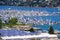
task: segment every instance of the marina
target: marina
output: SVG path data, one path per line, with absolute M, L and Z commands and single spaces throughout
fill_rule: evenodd
M 2 29 L 0 29 L 0 36 L 1 36 L 2 40 L 54 40 L 55 39 L 55 40 L 58 40 L 59 39 L 60 40 L 60 38 L 57 37 L 60 37 L 59 33 L 60 33 L 60 8 L 42 8 L 42 7 L 38 7 L 37 9 L 36 7 L 17 7 L 17 6 L 0 6 L 0 18 L 2 20 L 2 22 L 4 24 Z M 50 34 L 48 33 L 50 26 L 54 27 L 52 29 L 54 29 L 54 34 Z M 16 20 L 17 24 L 14 24 Z M 11 20 L 13 21 L 11 22 Z M 9 22 L 11 23 L 9 24 Z M 32 27 L 33 29 L 31 29 Z M 36 28 L 35 30 L 34 28 Z M 30 31 L 29 29 L 31 29 Z M 33 30 L 32 32 L 31 30 Z M 12 22 L 14 22 L 12 23 Z M 13 24 L 13 25 L 12 24 Z M 34 29 L 34 30 L 33 29 Z M 59 35 L 59 36 L 58 36 Z M 36 39 L 35 39 L 36 38 Z
M 42 26 L 47 25 L 48 26 L 49 25 L 58 25 L 56 27 L 54 26 L 54 28 L 60 31 L 59 26 L 60 28 L 60 13 L 58 12 L 60 12 L 59 8 L 33 8 L 27 7 L 23 7 L 9 6 L 0 6 L 0 16 L 2 17 L 0 17 L 3 21 L 4 24 L 6 20 L 7 21 L 13 17 L 19 18 L 18 19 L 19 22 L 23 22 L 27 24 L 40 25 Z M 42 27 L 43 31 L 44 29 L 43 28 L 45 27 Z M 41 26 L 38 27 L 39 29 L 40 27 Z M 49 28 L 47 27 L 46 27 L 47 29 Z M 38 26 L 34 26 L 36 27 Z M 27 14 L 27 15 L 26 16 L 26 14 Z

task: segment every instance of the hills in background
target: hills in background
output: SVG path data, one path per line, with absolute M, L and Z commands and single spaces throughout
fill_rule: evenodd
M 34 7 L 60 7 L 60 0 L 0 0 L 0 6 L 4 5 L 9 6 L 21 6 Z

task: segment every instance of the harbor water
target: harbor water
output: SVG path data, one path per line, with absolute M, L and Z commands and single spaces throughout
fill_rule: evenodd
M 30 8 L 30 7 L 17 7 L 17 6 L 0 6 L 0 10 L 22 10 L 22 11 L 25 10 L 25 11 L 32 11 L 33 10 L 33 11 L 47 11 L 48 12 L 48 14 L 52 14 L 54 11 L 56 14 L 53 15 L 53 16 L 26 16 L 24 18 L 27 19 L 28 17 L 29 19 L 36 19 L 37 22 L 37 21 L 42 19 L 43 21 L 46 21 L 47 19 L 50 20 L 51 22 L 60 22 L 60 13 L 58 13 L 58 12 L 60 12 L 60 9 L 59 8 Z M 39 24 L 39 25 L 33 25 L 33 27 L 41 28 L 42 30 L 48 30 L 50 25 L 48 24 L 41 25 Z M 60 31 L 60 24 L 53 24 L 53 26 L 55 30 L 59 30 Z M 56 12 L 57 12 L 57 13 Z M 56 15 L 56 16 L 55 16 Z

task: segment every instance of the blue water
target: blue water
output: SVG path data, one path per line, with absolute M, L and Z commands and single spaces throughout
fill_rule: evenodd
M 12 8 L 10 10 L 20 10 L 31 11 L 31 10 L 38 11 L 46 11 L 51 14 L 51 13 L 56 12 L 60 12 L 59 8 L 44 8 L 40 7 L 36 8 L 32 7 L 34 8 L 30 7 L 23 7 L 11 6 L 0 6 L 0 10 L 9 10 L 9 8 Z M 34 16 L 30 17 L 29 18 L 33 19 L 31 18 L 37 18 L 35 19 L 40 20 L 42 18 L 44 20 L 48 19 L 49 20 L 53 21 L 60 22 L 60 15 L 56 16 L 41 16 L 43 17 L 36 16 L 38 17 Z M 40 28 L 44 30 L 48 30 L 49 29 L 49 25 L 48 24 L 46 25 L 37 25 L 32 27 L 35 27 Z M 60 32 L 60 25 L 53 25 L 55 30 L 59 30 Z M 28 17 L 24 17 L 27 18 L 28 18 Z
M 13 10 L 24 10 L 28 11 L 26 10 L 32 11 L 30 10 L 39 11 L 46 11 L 51 13 L 54 12 L 58 12 L 58 8 L 49 8 L 37 7 L 39 8 L 35 7 L 23 7 L 11 6 L 0 6 L 0 10 L 9 10 L 10 7 L 12 11 Z M 59 9 L 59 11 L 60 11 L 60 10 Z
M 60 22 L 60 16 L 32 16 L 28 17 L 30 16 L 25 16 L 26 20 L 28 18 L 32 19 L 36 18 L 34 19 L 39 20 L 44 19 L 42 20 L 46 21 L 46 19 L 51 20 L 53 22 Z
M 32 27 L 36 27 L 41 29 L 44 30 L 49 30 L 50 25 L 46 24 L 44 25 L 37 25 Z M 54 29 L 55 30 L 56 30 L 60 31 L 60 25 L 52 25 Z

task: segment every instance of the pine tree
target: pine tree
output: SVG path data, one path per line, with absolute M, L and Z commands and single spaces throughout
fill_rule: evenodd
M 0 30 L 2 27 L 2 20 L 0 18 Z
M 53 26 L 50 26 L 48 33 L 50 34 L 54 34 L 54 30 Z

